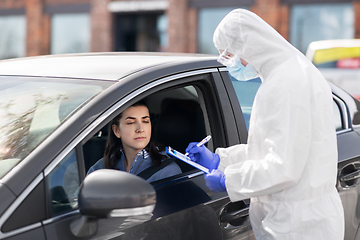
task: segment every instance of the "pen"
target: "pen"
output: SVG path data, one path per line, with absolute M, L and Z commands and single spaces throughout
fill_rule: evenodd
M 206 143 L 211 139 L 211 135 L 209 135 L 206 137 L 195 146 L 200 147 Z M 190 154 L 186 152 L 185 155 L 186 156 L 188 156 Z

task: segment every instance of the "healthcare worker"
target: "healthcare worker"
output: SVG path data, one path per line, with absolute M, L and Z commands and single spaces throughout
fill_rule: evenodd
M 255 97 L 251 117 L 247 144 L 241 144 L 225 148 L 217 148 L 215 154 L 204 146 L 197 147 L 195 142 L 188 145 L 187 151 L 191 159 L 211 169 L 211 173 L 204 176 L 208 187 L 214 191 L 227 191 L 232 202 L 251 198 L 250 211 L 250 219 L 256 239 L 333 240 L 341 240 L 344 236 L 344 220 L 342 204 L 336 188 L 337 168 L 337 146 L 335 128 L 332 120 L 333 103 L 331 89 L 321 74 L 306 57 L 290 44 L 268 24 L 252 12 L 242 9 L 236 9 L 229 13 L 220 23 L 214 33 L 214 44 L 221 54 L 218 60 L 228 66 L 230 74 L 242 81 L 257 74 L 261 77 L 262 83 Z

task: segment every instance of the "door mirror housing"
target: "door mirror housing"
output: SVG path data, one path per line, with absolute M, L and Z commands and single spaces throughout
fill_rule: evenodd
M 89 174 L 84 180 L 79 190 L 78 199 L 79 210 L 81 214 L 81 216 L 75 219 L 70 225 L 70 229 L 74 236 L 81 238 L 95 235 L 98 228 L 98 218 L 104 218 L 121 217 L 125 218 L 140 215 L 150 214 L 154 210 L 156 201 L 156 194 L 154 188 L 147 182 L 143 179 L 135 175 L 123 171 L 108 169 L 101 169 Z
M 101 169 L 89 174 L 84 180 L 80 188 L 78 196 L 78 201 L 80 213 L 86 216 L 98 218 L 119 217 L 126 217 L 152 213 L 156 202 L 156 194 L 154 188 L 147 182 L 143 179 L 135 175 L 122 171 L 110 169 Z

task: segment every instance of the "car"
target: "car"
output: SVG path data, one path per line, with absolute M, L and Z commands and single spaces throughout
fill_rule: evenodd
M 339 86 L 358 99 L 360 99 L 360 86 L 359 82 L 360 76 L 360 39 L 335 39 L 333 40 L 324 40 L 311 42 L 308 47 L 306 54 L 307 58 L 313 62 L 315 66 L 319 69 L 326 79 Z
M 92 164 L 102 157 L 108 133 L 107 126 L 112 118 L 139 100 L 147 101 L 153 126 L 152 139 L 183 153 L 189 142 L 198 141 L 208 135 L 213 136 L 206 146 L 213 151 L 218 147 L 225 147 L 247 142 L 249 123 L 254 98 L 261 83 L 259 78 L 244 82 L 236 81 L 228 74 L 227 69 L 216 61 L 216 56 L 194 54 L 118 52 L 114 53 L 90 53 L 31 57 L 0 61 L 0 95 L 1 113 L 0 158 L 0 239 L 187 239 L 255 239 L 249 220 L 249 199 L 231 203 L 226 192 L 214 193 L 206 187 L 203 172 L 179 160 L 174 160 L 180 167 L 183 173 L 153 182 L 148 182 L 141 177 L 117 170 L 105 169 L 99 170 L 87 176 L 87 171 Z M 359 227 L 360 191 L 359 179 L 360 155 L 360 102 L 340 88 L 329 82 L 333 93 L 334 120 L 338 143 L 338 174 L 337 185 L 344 207 L 346 223 L 345 239 L 360 239 Z

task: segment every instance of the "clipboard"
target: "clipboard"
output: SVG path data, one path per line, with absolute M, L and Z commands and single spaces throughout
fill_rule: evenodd
M 191 161 L 191 159 L 180 152 L 174 149 L 169 146 L 167 147 L 166 148 L 166 152 L 170 155 L 177 158 L 178 159 L 200 170 L 208 174 L 210 173 L 208 169 L 201 165 L 195 162 Z

